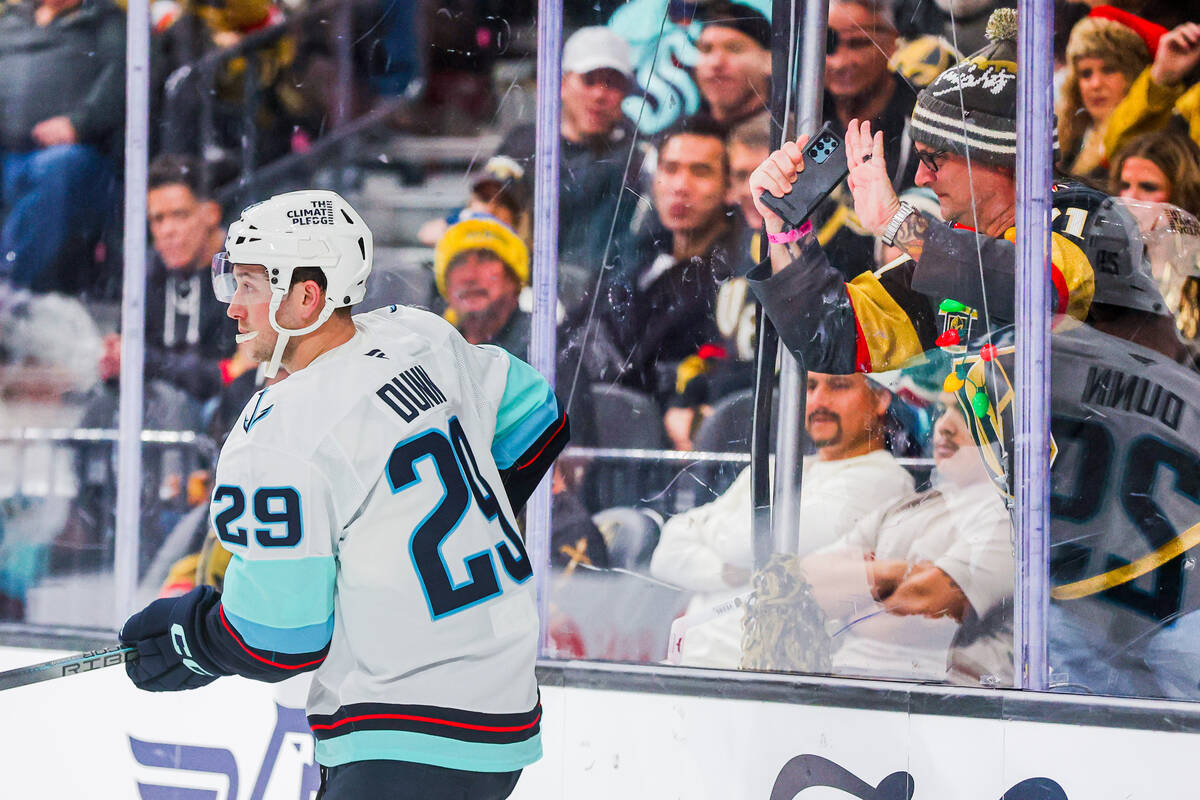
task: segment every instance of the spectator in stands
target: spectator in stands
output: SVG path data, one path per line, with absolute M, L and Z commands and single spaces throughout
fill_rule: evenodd
M 892 504 L 871 512 L 840 538 L 806 558 L 801 566 L 813 585 L 817 598 L 839 628 L 845 627 L 833 657 L 834 671 L 843 674 L 939 680 L 976 685 L 1011 685 L 1013 675 L 1011 601 L 1013 586 L 1012 524 L 1007 508 L 995 491 L 955 398 L 944 394 L 934 428 L 933 455 L 937 466 L 932 489 L 901 497 Z M 937 633 L 897 622 L 897 616 L 950 617 L 960 626 L 949 652 Z M 867 617 L 875 610 L 885 610 L 889 616 Z
M 1200 23 L 1194 21 L 1184 23 L 1162 36 L 1158 41 L 1153 63 L 1134 80 L 1123 101 L 1114 109 L 1105 138 L 1106 153 L 1116 153 L 1121 150 L 1123 141 L 1133 136 L 1162 128 L 1173 120 L 1188 133 L 1193 141 L 1200 145 L 1200 75 L 1196 69 L 1200 64 Z
M 896 50 L 897 34 L 889 0 L 832 0 L 829 10 L 830 50 L 826 60 L 825 82 L 824 119 L 833 122 L 838 130 L 844 129 L 852 119 L 869 120 L 873 130 L 883 131 L 885 151 L 896 191 L 912 185 L 917 166 L 907 124 L 916 102 L 915 90 L 889 66 L 889 60 Z
M 448 304 L 446 316 L 471 344 L 495 344 L 522 358 L 527 354 L 530 338 L 531 315 L 519 308 L 519 295 L 529 279 L 529 253 L 525 245 L 509 227 L 493 217 L 479 216 L 463 220 L 449 227 L 436 246 L 434 268 L 438 291 Z
M 1134 138 L 1117 154 L 1110 171 L 1110 191 L 1133 202 L 1132 211 L 1141 217 L 1145 210 L 1157 217 L 1157 209 L 1138 206 L 1151 203 L 1169 203 L 1200 217 L 1200 148 L 1182 131 L 1169 128 Z M 1194 252 L 1190 259 L 1178 252 L 1153 254 L 1152 265 L 1165 301 L 1175 315 L 1175 323 L 1185 343 L 1194 355 L 1200 354 L 1200 278 Z M 1164 220 L 1151 221 L 1151 230 Z
M 668 401 L 668 408 L 664 416 L 664 426 L 674 447 L 683 450 L 693 449 L 692 437 L 717 400 L 731 392 L 753 386 L 753 363 L 755 356 L 755 302 L 744 278 L 735 276 L 720 283 L 716 303 L 716 323 L 720 338 L 718 347 L 705 346 L 682 362 L 677 370 L 675 395 Z M 746 264 L 758 262 L 760 255 L 760 231 L 762 223 L 749 192 L 748 176 L 770 154 L 770 117 L 764 112 L 739 123 L 730 131 L 727 141 L 730 176 L 727 203 L 739 210 L 746 224 Z
M 1172 204 L 1200 217 L 1200 148 L 1183 133 L 1172 130 L 1163 130 L 1134 138 L 1117 153 L 1110 169 L 1110 191 L 1115 195 L 1135 201 Z
M 741 215 L 728 205 L 729 171 L 723 127 L 708 117 L 693 117 L 679 121 L 660 136 L 652 191 L 655 215 L 644 228 L 623 241 L 605 315 L 614 339 L 626 363 L 622 383 L 665 399 L 674 393 L 677 364 L 720 337 L 715 315 L 716 294 L 721 284 L 748 266 L 748 230 Z
M 695 68 L 695 79 L 709 116 L 727 129 L 766 110 L 769 105 L 771 65 L 770 42 L 771 26 L 766 17 L 753 7 L 742 3 L 715 0 L 700 6 L 696 17 L 703 25 L 696 44 L 699 54 Z
M 1121 22 L 1089 15 L 1073 27 L 1067 48 L 1067 70 L 1063 85 L 1061 102 L 1057 110 L 1059 145 L 1061 149 L 1061 168 L 1069 174 L 1087 178 L 1101 177 L 1107 160 L 1104 144 L 1109 118 L 1138 76 L 1150 63 L 1148 44 L 1132 29 Z
M 201 405 L 215 397 L 222 388 L 249 367 L 251 362 L 237 356 L 235 345 L 236 324 L 225 315 L 225 306 L 216 300 L 211 289 L 209 272 L 212 256 L 224 248 L 225 231 L 221 225 L 221 207 L 203 191 L 198 162 L 186 156 L 162 155 L 149 166 L 147 208 L 153 250 L 149 259 L 146 291 L 145 374 L 147 381 L 161 380 L 182 391 Z M 121 335 L 112 333 L 105 341 L 105 349 L 100 362 L 101 380 L 115 383 L 121 371 Z
M 884 418 L 893 397 L 887 390 L 862 375 L 828 375 L 808 373 L 806 427 L 817 452 L 804 460 L 797 547 L 800 554 L 806 554 L 838 540 L 869 510 L 913 492 L 913 479 L 884 447 Z M 671 518 L 664 526 L 649 569 L 655 577 L 698 593 L 689 606 L 689 614 L 705 611 L 748 591 L 752 556 L 750 468 L 745 469 L 725 493 L 712 502 Z M 683 642 L 683 664 L 735 668 L 739 665 L 741 633 L 740 612 L 722 616 L 690 630 Z
M 121 150 L 124 115 L 125 57 L 125 19 L 121 11 L 105 0 L 29 0 L 0 4 L 0 153 L 3 223 L 0 233 L 0 279 L 9 278 L 15 285 L 41 291 L 74 289 L 79 284 L 82 265 L 63 262 L 94 247 L 111 215 L 116 183 L 113 159 Z
M 763 220 L 754 203 L 749 190 L 749 178 L 751 173 L 771 152 L 770 116 L 765 112 L 754 116 L 732 128 L 727 138 L 727 149 L 730 168 L 730 181 L 728 202 L 740 211 L 748 227 L 756 232 L 762 228 Z M 759 257 L 756 251 L 753 257 Z
M 446 217 L 430 220 L 422 225 L 417 234 L 419 242 L 428 246 L 435 246 L 449 227 L 457 222 L 474 216 L 485 215 L 494 217 L 516 232 L 528 244 L 530 240 L 531 226 L 528 213 L 528 193 L 529 183 L 525 179 L 525 169 L 508 156 L 493 156 L 479 173 L 471 178 L 469 196 L 466 206 L 456 210 Z
M 608 27 L 598 26 L 582 28 L 566 40 L 562 56 L 560 178 L 558 200 L 560 269 L 579 270 L 594 276 L 611 256 L 610 235 L 627 230 L 635 207 L 635 196 L 625 190 L 634 183 L 641 167 L 644 150 L 631 123 L 624 117 L 620 105 L 633 86 L 633 64 L 629 45 Z M 524 168 L 527 179 L 532 176 L 535 147 L 535 125 L 525 124 L 510 131 L 496 152 L 510 158 Z
M 531 339 L 532 314 L 522 306 L 521 297 L 530 277 L 529 253 L 524 243 L 512 230 L 493 217 L 479 216 L 462 220 L 449 227 L 435 248 L 434 269 L 437 289 L 448 305 L 444 315 L 470 343 L 497 345 L 521 358 L 528 358 Z M 578 340 L 560 328 L 556 377 L 559 397 L 570 405 L 573 442 L 587 444 L 594 442 L 594 412 L 588 389 L 589 375 L 583 370 L 576 385 L 576 375 L 580 357 Z

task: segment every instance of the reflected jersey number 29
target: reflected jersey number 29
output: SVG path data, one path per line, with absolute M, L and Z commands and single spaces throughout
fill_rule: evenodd
M 465 559 L 469 579 L 456 585 L 441 553 L 442 544 L 468 518 L 472 498 L 486 521 L 498 524 L 506 540 L 495 544 L 494 549 L 505 571 L 515 582 L 522 583 L 532 575 L 532 566 L 521 538 L 502 510 L 495 493 L 482 475 L 464 431 L 457 418 L 452 418 L 448 424 L 449 436 L 441 430 L 432 429 L 398 444 L 388 460 L 386 470 L 393 493 L 400 494 L 421 482 L 415 466 L 424 459 L 431 459 L 444 492 L 437 504 L 418 524 L 410 541 L 410 553 L 427 598 L 431 616 L 436 619 L 479 603 L 502 592 L 489 548 Z

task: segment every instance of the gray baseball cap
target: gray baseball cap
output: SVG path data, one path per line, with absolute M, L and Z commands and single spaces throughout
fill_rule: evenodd
M 575 73 L 582 74 L 599 69 L 614 69 L 632 80 L 633 74 L 632 52 L 628 43 L 610 28 L 603 26 L 588 26 L 580 29 L 570 36 L 564 46 L 562 58 L 562 72 L 567 73 Z

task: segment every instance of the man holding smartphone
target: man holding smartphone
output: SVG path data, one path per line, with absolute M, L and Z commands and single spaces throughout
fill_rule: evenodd
M 1195 471 L 1200 463 L 1200 426 L 1182 418 L 1197 411 L 1185 398 L 1197 396 L 1197 374 L 1176 362 L 1186 358 L 1153 277 L 1138 227 L 1128 210 L 1097 190 L 1070 182 L 1054 185 L 1050 264 L 1047 270 L 1054 323 L 1051 358 L 1052 430 L 1060 448 L 1052 472 L 1050 663 L 1054 680 L 1082 690 L 1161 697 L 1173 663 L 1186 663 L 1186 645 L 1162 636 L 1176 618 L 1200 608 L 1200 584 L 1189 580 L 1180 557 L 1160 561 L 1139 587 L 1113 571 L 1113 565 L 1134 563 L 1179 540 L 1200 515 L 1200 502 L 1159 482 L 1160 455 Z M 1012 493 L 1015 272 L 1016 12 L 1000 9 L 988 27 L 992 44 L 942 75 L 920 94 L 912 123 L 919 166 L 915 182 L 936 192 L 945 225 L 899 202 L 888 181 L 881 137 L 866 124 L 851 123 L 845 135 L 849 178 L 859 219 L 907 257 L 846 281 L 813 238 L 790 230 L 761 200 L 762 191 L 781 198 L 802 177 L 806 140 L 787 143 L 756 168 L 749 185 L 772 241 L 771 261 L 750 274 L 750 285 L 790 350 L 805 357 L 809 369 L 833 373 L 888 371 L 940 347 L 951 348 L 955 363 L 943 386 L 958 397 L 994 484 L 1010 500 Z M 1153 402 L 1142 404 L 1118 400 L 1117 382 L 1130 387 L 1132 379 Z M 1170 415 L 1152 413 L 1167 396 L 1181 398 Z M 1159 455 L 1147 457 L 1148 442 L 1162 443 Z
M 938 345 L 937 304 L 948 297 L 986 313 L 985 327 L 1014 321 L 1015 243 L 1016 68 L 1015 13 L 996 14 L 992 43 L 938 78 L 920 94 L 912 119 L 915 153 L 920 162 L 915 182 L 936 192 L 946 226 L 899 200 L 888 174 L 883 138 L 868 122 L 850 121 L 845 138 L 848 178 L 856 213 L 863 225 L 886 244 L 898 246 L 909 258 L 877 273 L 862 264 L 830 264 L 811 234 L 784 233 L 785 222 L 761 201 L 763 191 L 782 198 L 802 176 L 806 140 L 786 143 L 751 174 L 751 190 L 772 241 L 770 271 L 763 265 L 750 274 L 750 285 L 791 350 L 805 354 L 808 368 L 827 372 L 880 371 L 897 368 Z M 1055 312 L 1082 320 L 1087 317 L 1097 285 L 1081 231 L 1071 224 L 1072 215 L 1061 213 L 1055 216 L 1052 260 Z M 1087 209 L 1101 206 L 1105 195 L 1077 184 L 1059 186 L 1054 204 Z

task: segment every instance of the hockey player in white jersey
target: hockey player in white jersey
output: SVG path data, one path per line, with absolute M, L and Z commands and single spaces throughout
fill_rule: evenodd
M 539 631 L 530 561 L 514 518 L 569 437 L 568 422 L 547 382 L 528 365 L 499 348 L 469 345 L 444 319 L 402 305 L 351 317 L 349 307 L 362 299 L 371 264 L 371 234 L 356 212 L 336 193 L 312 190 L 283 194 L 246 209 L 229 231 L 225 251 L 214 258 L 214 288 L 270 375 L 282 364 L 290 376 L 251 398 L 221 451 L 211 506 L 212 525 L 232 557 L 221 593 L 204 586 L 178 598 L 158 600 L 126 621 L 120 639 L 139 648 L 127 671 L 137 686 L 152 691 L 190 689 L 232 673 L 270 682 L 314 670 L 307 710 L 322 771 L 322 798 L 505 798 L 511 793 L 521 769 L 540 757 L 540 702 L 533 669 Z

